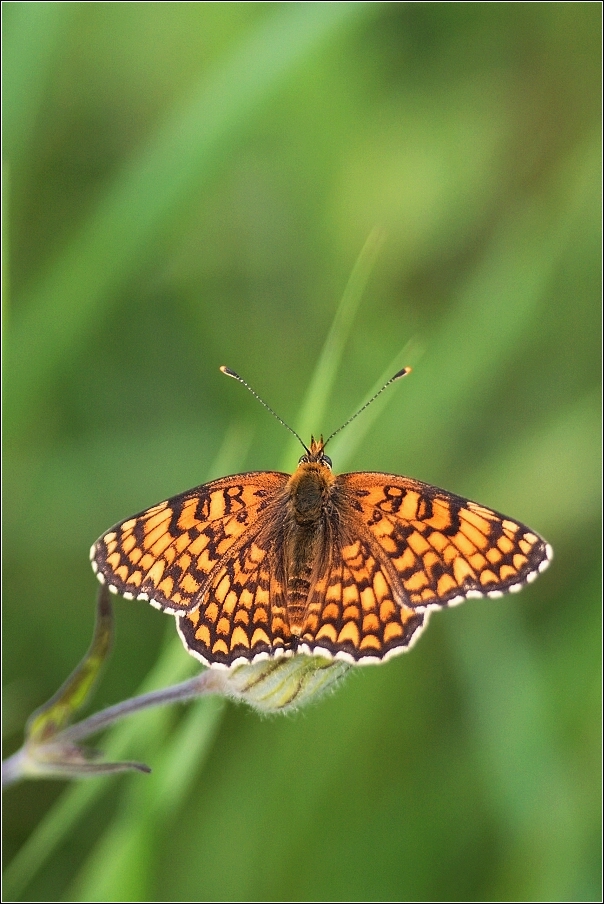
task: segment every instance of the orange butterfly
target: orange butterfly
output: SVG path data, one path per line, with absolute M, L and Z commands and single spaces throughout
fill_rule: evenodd
M 298 653 L 340 659 L 352 663 L 375 663 L 407 650 L 425 628 L 430 610 L 457 604 L 470 597 L 496 597 L 519 590 L 546 568 L 553 555 L 551 546 L 529 528 L 483 506 L 411 478 L 374 472 L 334 475 L 323 440 L 312 440 L 293 475 L 272 471 L 251 472 L 219 479 L 168 499 L 116 525 L 91 547 L 91 564 L 100 582 L 129 599 L 142 599 L 177 617 L 179 634 L 187 650 L 207 666 L 224 667 Z M 234 372 L 222 367 L 223 371 L 253 390 Z M 410 371 L 405 367 L 380 390 Z

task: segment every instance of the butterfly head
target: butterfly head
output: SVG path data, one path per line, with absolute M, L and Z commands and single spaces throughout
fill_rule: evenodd
M 299 458 L 299 464 L 308 463 L 318 463 L 325 466 L 331 470 L 332 466 L 332 462 L 330 458 L 324 454 L 325 443 L 322 436 L 318 441 L 311 435 L 311 440 L 310 449 L 307 449 L 305 454 Z

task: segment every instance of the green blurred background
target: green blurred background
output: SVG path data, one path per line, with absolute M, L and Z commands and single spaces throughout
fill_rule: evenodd
M 502 602 L 479 600 L 437 615 L 411 655 L 354 672 L 334 694 L 292 717 L 261 718 L 250 710 L 212 700 L 143 718 L 97 746 L 149 762 L 154 772 L 72 786 L 50 781 L 22 783 L 5 793 L 4 849 L 8 900 L 600 900 L 600 3 L 24 3 L 4 2 L 4 754 L 18 748 L 27 716 L 54 692 L 82 656 L 91 636 L 97 585 L 87 560 L 90 544 L 113 523 L 161 499 L 224 473 L 295 466 L 299 453 L 288 434 L 241 388 L 218 373 L 221 363 L 237 369 L 295 429 L 328 434 L 356 409 L 379 378 L 408 363 L 415 373 L 334 442 L 334 469 L 373 469 L 408 474 L 478 500 L 528 524 L 552 542 L 556 560 L 535 585 Z M 174 639 L 174 622 L 146 605 L 117 600 L 115 649 L 94 701 L 96 709 L 191 673 L 197 666 Z M 324 344 L 359 252 L 377 227 L 383 237 L 357 309 L 345 301 L 326 350 Z

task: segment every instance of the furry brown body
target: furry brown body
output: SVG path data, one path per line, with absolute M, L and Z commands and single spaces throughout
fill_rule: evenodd
M 299 635 L 303 624 L 310 591 L 323 571 L 332 533 L 331 521 L 335 511 L 332 499 L 336 479 L 327 465 L 318 461 L 301 463 L 286 485 L 287 502 L 283 536 L 283 549 L 284 585 L 286 589 L 286 604 L 290 629 L 294 635 Z

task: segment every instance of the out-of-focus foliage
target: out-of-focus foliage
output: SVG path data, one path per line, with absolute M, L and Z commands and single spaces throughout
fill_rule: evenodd
M 359 443 L 362 418 L 334 440 L 334 467 L 406 473 L 478 500 L 527 523 L 553 543 L 556 558 L 548 571 L 519 597 L 475 601 L 436 616 L 414 651 L 381 667 L 358 669 L 332 696 L 290 718 L 263 719 L 242 707 L 194 707 L 154 715 L 119 754 L 151 763 L 154 775 L 101 779 L 92 793 L 45 781 L 12 787 L 5 796 L 5 863 L 21 849 L 17 900 L 599 900 L 600 626 L 599 534 L 600 158 L 600 3 L 4 3 L 4 753 L 18 748 L 27 716 L 56 690 L 88 648 L 97 586 L 88 563 L 88 547 L 110 524 L 163 498 L 228 471 L 281 467 L 290 437 L 245 391 L 218 373 L 221 363 L 234 367 L 295 429 L 320 352 L 359 251 L 376 225 L 387 234 L 350 332 L 316 433 L 329 433 L 351 414 L 392 361 L 414 367 Z M 95 702 L 98 708 L 134 694 L 155 664 L 155 681 L 195 668 L 184 652 L 172 649 L 174 621 L 141 604 L 116 600 L 116 646 Z M 175 666 L 164 669 L 166 643 Z

